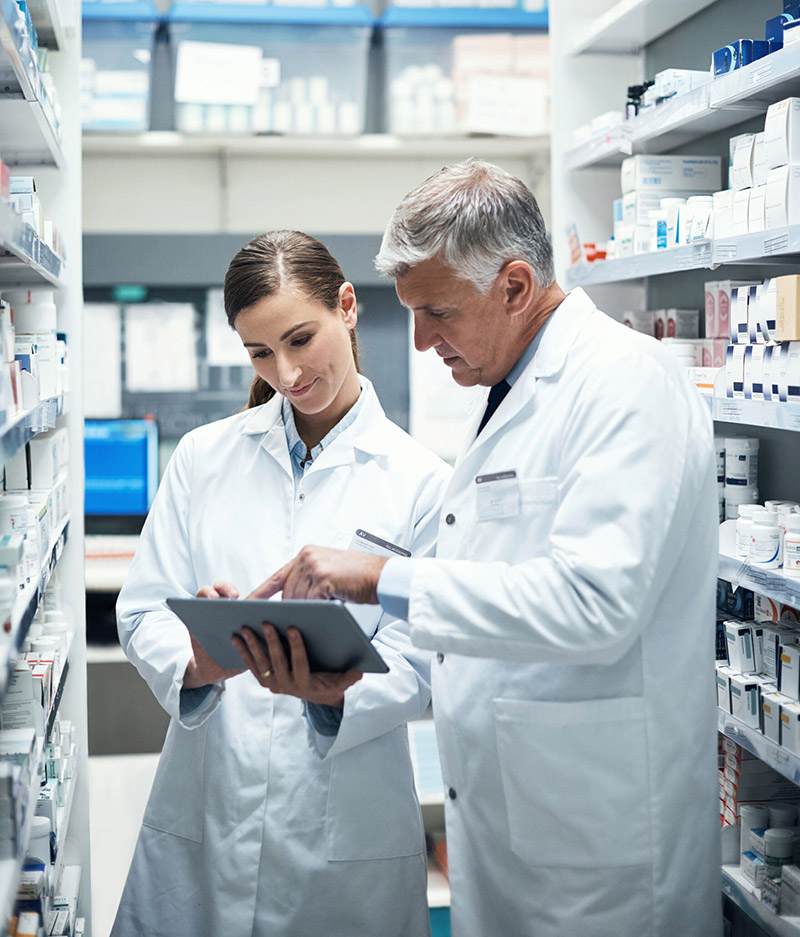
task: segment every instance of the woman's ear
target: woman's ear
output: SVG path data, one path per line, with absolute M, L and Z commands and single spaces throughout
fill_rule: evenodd
M 357 321 L 357 304 L 356 297 L 353 285 L 349 282 L 345 282 L 340 286 L 338 294 L 339 306 L 342 312 L 345 324 L 348 329 L 353 329 Z

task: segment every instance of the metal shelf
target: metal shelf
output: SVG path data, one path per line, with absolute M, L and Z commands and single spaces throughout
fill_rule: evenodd
M 616 127 L 604 134 L 596 134 L 588 141 L 566 152 L 564 156 L 564 165 L 566 170 L 573 171 L 589 168 L 598 168 L 617 167 L 633 152 L 631 126 L 633 122 L 629 121 L 624 124 Z
M 738 263 L 761 263 L 773 257 L 787 257 L 800 255 L 800 226 L 791 226 L 720 239 L 714 239 L 712 247 L 712 260 L 713 264 Z
M 715 0 L 672 0 L 666 3 L 661 0 L 620 0 L 605 13 L 593 19 L 589 27 L 580 32 L 567 52 L 573 56 L 592 53 L 635 53 L 651 42 L 680 24 L 711 4 Z
M 744 878 L 738 865 L 722 865 L 722 892 L 749 916 L 769 937 L 800 937 L 800 917 L 787 917 L 776 915 L 761 902 L 754 886 Z

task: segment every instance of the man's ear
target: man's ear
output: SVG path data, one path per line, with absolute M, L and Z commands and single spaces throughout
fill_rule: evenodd
M 514 260 L 506 264 L 501 271 L 497 283 L 500 290 L 500 297 L 509 316 L 518 315 L 530 306 L 536 289 L 536 283 L 532 269 L 528 263 L 522 260 Z

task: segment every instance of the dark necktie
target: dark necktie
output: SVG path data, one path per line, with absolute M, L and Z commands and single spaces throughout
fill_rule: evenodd
M 480 423 L 476 436 L 480 434 L 510 389 L 509 383 L 504 379 L 492 386 L 489 393 L 486 408 Z

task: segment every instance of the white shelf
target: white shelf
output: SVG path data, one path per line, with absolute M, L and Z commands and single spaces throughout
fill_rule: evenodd
M 795 608 L 800 606 L 800 577 L 791 577 L 778 570 L 755 569 L 746 561 L 725 553 L 719 553 L 718 576 L 736 587 L 744 587 Z
M 568 269 L 566 277 L 568 287 L 587 286 L 641 279 L 647 277 L 694 269 L 710 268 L 712 261 L 712 241 L 702 240 L 691 244 L 668 250 L 654 251 L 580 265 Z
M 16 856 L 0 860 L 0 923 L 5 927 L 12 912 L 16 897 L 18 882 L 30 839 L 33 818 L 35 814 L 35 803 L 33 799 L 38 796 L 38 791 L 32 785 L 27 794 L 29 801 L 26 809 L 24 824 L 20 834 L 17 846 L 19 852 Z M 41 739 L 37 741 L 38 751 L 38 775 L 43 768 L 43 743 Z
M 800 758 L 766 737 L 758 731 L 747 726 L 737 718 L 721 710 L 718 710 L 718 731 L 739 744 L 782 775 L 795 784 L 800 784 Z
M 38 238 L 32 226 L 23 223 L 21 218 L 13 211 L 8 203 L 0 201 L 0 289 L 36 287 L 59 286 L 62 269 L 62 261 Z M 0 129 L 2 126 L 2 116 L 7 105 L 0 103 Z M 1 128 L 0 139 L 4 138 Z
M 727 264 L 752 264 L 780 266 L 791 264 L 796 267 L 796 259 L 800 254 L 800 226 L 795 225 L 756 233 L 696 242 L 689 245 L 575 266 L 567 270 L 567 281 L 570 286 L 598 285 L 680 272 L 690 269 L 705 269 Z
M 769 105 L 797 93 L 798 81 L 800 74 L 800 47 L 796 44 L 792 44 L 748 65 L 713 80 L 710 85 L 711 90 L 710 103 L 714 108 L 731 107 L 746 103 L 750 105 L 758 103 L 763 112 Z
M 56 50 L 63 49 L 65 42 L 65 29 L 58 0 L 28 0 L 28 8 L 37 32 L 39 46 Z
M 619 0 L 604 14 L 595 18 L 587 28 L 579 32 L 568 52 L 572 56 L 590 53 L 634 53 L 711 4 L 714 0 L 625 0 Z
M 800 404 L 788 402 L 780 402 L 714 397 L 708 399 L 710 405 L 712 416 L 715 421 L 800 432 Z
M 588 141 L 566 152 L 564 158 L 564 166 L 569 172 L 588 168 L 598 168 L 617 167 L 633 152 L 631 126 L 632 122 L 628 121 L 624 124 L 616 127 L 604 134 L 596 134 Z
M 63 167 L 63 156 L 55 125 L 54 115 L 42 92 L 38 69 L 28 40 L 19 33 L 16 25 L 17 7 L 14 0 L 0 0 L 0 87 L 4 88 L 0 96 L 0 137 L 3 141 L 3 160 L 10 165 L 39 165 Z M 49 4 L 54 0 L 45 0 Z
M 769 937 L 800 937 L 800 917 L 787 917 L 776 915 L 761 902 L 754 886 L 744 878 L 738 865 L 722 865 L 722 892 L 745 912 L 752 920 L 758 924 Z
M 303 137 L 268 135 L 254 136 L 198 136 L 166 131 L 153 131 L 140 134 L 84 134 L 82 142 L 84 155 L 142 155 L 148 153 L 170 155 L 222 155 L 264 157 L 357 158 L 439 157 L 458 158 L 473 155 L 489 159 L 519 157 L 529 158 L 536 153 L 549 155 L 550 136 L 530 137 L 481 136 L 472 137 L 407 138 L 384 134 L 369 134 L 351 137 L 329 137 L 313 136 Z
M 65 397 L 55 397 L 42 400 L 36 407 L 15 415 L 6 423 L 0 427 L 0 460 L 4 463 L 10 459 L 18 450 L 38 434 L 53 428 L 56 424 L 56 419 L 64 413 Z

